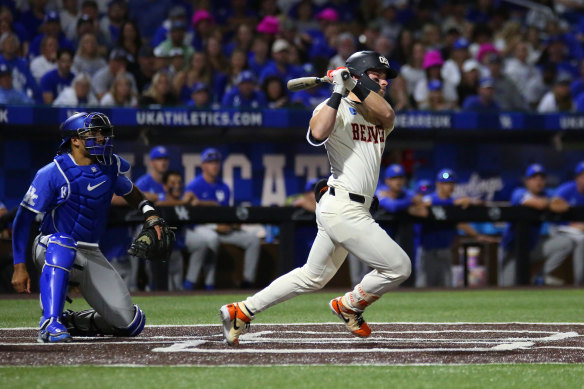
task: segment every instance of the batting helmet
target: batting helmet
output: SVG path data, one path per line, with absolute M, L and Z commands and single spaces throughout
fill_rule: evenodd
M 346 61 L 346 66 L 351 74 L 352 75 L 359 78 L 369 70 L 385 71 L 387 79 L 392 79 L 398 76 L 398 72 L 390 67 L 388 60 L 380 54 L 374 51 L 360 51 L 351 55 Z
M 85 147 L 88 151 L 90 155 L 95 156 L 97 160 L 100 164 L 108 165 L 112 163 L 113 145 L 112 141 L 113 135 L 113 128 L 108 117 L 104 114 L 99 112 L 95 112 L 87 113 L 82 111 L 71 116 L 61 124 L 60 130 L 63 140 L 59 148 L 59 152 L 62 152 L 69 147 L 71 137 L 77 136 L 82 137 L 85 141 Z M 97 137 L 102 137 L 104 141 L 98 141 Z

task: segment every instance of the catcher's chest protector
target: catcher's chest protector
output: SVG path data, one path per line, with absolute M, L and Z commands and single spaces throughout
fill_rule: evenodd
M 55 158 L 55 162 L 65 177 L 67 184 L 60 188 L 59 199 L 59 205 L 49 217 L 57 231 L 70 235 L 77 241 L 97 243 L 106 227 L 108 214 L 118 173 L 117 165 L 106 166 L 98 164 L 83 166 L 76 165 L 69 155 L 60 155 Z

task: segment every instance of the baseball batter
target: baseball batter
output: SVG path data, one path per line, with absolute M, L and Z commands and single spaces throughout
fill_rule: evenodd
M 124 196 L 129 204 L 140 208 L 150 221 L 158 218 L 156 211 L 143 195 L 124 174 L 131 168 L 127 161 L 113 153 L 113 129 L 107 116 L 97 112 L 88 113 L 82 112 L 70 116 L 60 127 L 63 140 L 53 161 L 39 170 L 19 207 L 13 226 L 14 275 L 11 282 L 17 292 L 30 292 L 30 278 L 25 266 L 26 250 L 32 223 L 38 213 L 44 215 L 39 234 L 34 241 L 32 256 L 40 272 L 40 297 L 42 309 L 38 341 L 44 343 L 69 342 L 72 335 L 83 336 L 110 335 L 119 336 L 137 336 L 145 326 L 145 314 L 137 305 L 133 305 L 126 285 L 99 249 L 98 243 L 106 227 L 108 212 L 113 194 Z M 81 312 L 63 311 L 68 285 L 78 285 L 84 297 L 92 308 Z M 159 238 L 161 231 L 159 226 L 156 230 Z
M 352 54 L 346 61 L 346 68 L 338 68 L 328 73 L 334 85 L 334 90 L 330 98 L 315 108 L 306 139 L 313 146 L 325 145 L 331 167 L 331 174 L 326 185 L 319 190 L 316 212 L 318 232 L 305 265 L 281 276 L 264 289 L 243 301 L 222 306 L 219 312 L 223 323 L 225 340 L 230 345 L 238 344 L 240 335 L 257 313 L 300 294 L 319 290 L 334 276 L 349 252 L 373 268 L 352 291 L 330 301 L 330 308 L 346 325 L 353 334 L 360 337 L 368 337 L 372 332 L 362 316 L 364 310 L 386 292 L 396 287 L 409 277 L 412 266 L 407 255 L 372 218 L 369 210 L 379 177 L 380 163 L 387 137 L 393 129 L 395 116 L 393 109 L 382 96 L 388 87 L 387 79 L 396 78 L 397 72 L 390 67 L 386 58 L 373 51 L 363 51 Z

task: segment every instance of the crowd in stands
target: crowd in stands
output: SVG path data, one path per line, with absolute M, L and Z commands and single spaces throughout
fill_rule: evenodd
M 547 112 L 584 111 L 584 6 L 577 2 L 543 0 L 522 2 L 522 6 L 500 0 L 369 0 L 359 1 L 333 0 L 33 0 L 26 1 L 0 0 L 0 104 L 50 104 L 58 106 L 190 106 L 199 108 L 228 107 L 257 108 L 314 107 L 330 95 L 330 89 L 323 87 L 292 93 L 284 85 L 290 79 L 303 76 L 323 76 L 327 69 L 342 66 L 349 55 L 358 50 L 375 50 L 388 58 L 392 67 L 400 70 L 386 97 L 397 110 L 449 110 Z

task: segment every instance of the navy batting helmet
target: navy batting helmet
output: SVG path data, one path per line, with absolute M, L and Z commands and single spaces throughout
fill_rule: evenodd
M 72 115 L 61 124 L 60 130 L 63 140 L 59 148 L 59 152 L 63 152 L 70 147 L 70 139 L 75 136 L 82 137 L 85 141 L 85 147 L 88 151 L 90 155 L 95 156 L 97 160 L 100 164 L 108 165 L 112 163 L 113 146 L 112 142 L 113 134 L 113 128 L 108 117 L 104 114 L 99 112 L 80 112 Z M 98 137 L 103 137 L 102 141 L 97 140 Z
M 398 72 L 390 67 L 388 60 L 382 55 L 374 51 L 360 51 L 351 55 L 346 61 L 346 66 L 351 74 L 352 75 L 359 78 L 369 70 L 385 71 L 387 79 L 392 79 L 398 76 Z

